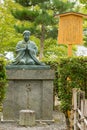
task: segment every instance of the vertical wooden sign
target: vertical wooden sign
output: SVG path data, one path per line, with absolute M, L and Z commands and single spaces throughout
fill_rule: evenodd
M 56 15 L 60 17 L 59 21 L 59 25 L 58 38 L 58 44 L 67 44 L 68 46 L 68 56 L 72 56 L 72 45 L 75 44 L 82 44 L 83 42 L 83 26 L 82 28 L 83 24 L 83 17 L 86 17 L 87 19 L 87 15 L 86 15 L 79 13 L 71 12 L 67 12 L 69 13 L 63 13 L 65 14 Z

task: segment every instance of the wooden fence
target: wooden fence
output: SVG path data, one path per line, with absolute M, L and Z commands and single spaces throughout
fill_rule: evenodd
M 80 90 L 81 89 L 74 88 L 73 90 L 72 105 L 72 109 L 73 113 L 72 111 L 73 115 L 73 125 L 72 126 L 74 127 L 71 127 L 71 130 L 87 130 L 87 100 L 85 98 L 85 92 Z

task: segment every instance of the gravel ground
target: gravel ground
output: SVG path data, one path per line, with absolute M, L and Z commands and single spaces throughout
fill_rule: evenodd
M 16 123 L 2 123 L 4 124 L 0 124 L 0 130 L 67 130 L 62 126 L 64 125 L 61 126 L 58 124 L 44 125 L 32 127 L 21 127 Z
M 36 124 L 34 127 L 24 127 L 19 125 L 18 122 L 0 122 L 0 130 L 67 130 L 65 117 L 63 113 L 58 112 L 54 112 L 53 116 L 54 122 L 41 122 L 41 121 L 37 123 Z

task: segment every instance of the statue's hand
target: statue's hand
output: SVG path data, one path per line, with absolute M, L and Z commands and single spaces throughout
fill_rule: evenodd
M 26 50 L 28 50 L 28 44 L 26 44 Z
M 16 49 L 16 52 L 22 51 L 26 50 L 23 48 L 19 48 L 21 49 Z

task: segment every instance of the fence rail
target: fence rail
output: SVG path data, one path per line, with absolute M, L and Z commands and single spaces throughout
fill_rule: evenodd
M 72 103 L 73 109 L 72 107 L 73 113 L 73 118 L 74 118 L 73 122 L 73 126 L 72 130 L 74 129 L 75 130 L 87 130 L 87 116 L 86 118 L 87 115 L 84 113 L 87 113 L 87 109 L 86 111 L 87 107 L 86 109 L 87 104 L 86 106 L 87 100 L 85 98 L 85 92 L 80 90 L 81 89 L 74 88 L 73 90 Z

